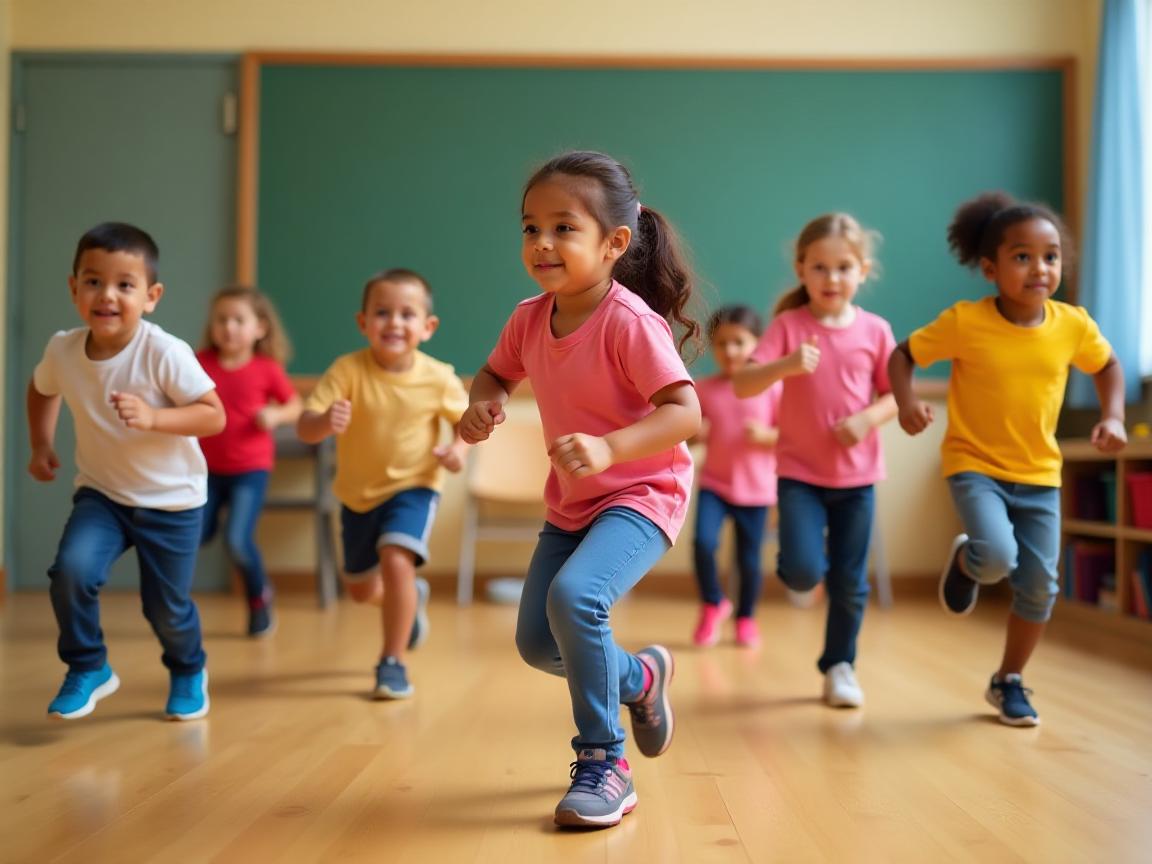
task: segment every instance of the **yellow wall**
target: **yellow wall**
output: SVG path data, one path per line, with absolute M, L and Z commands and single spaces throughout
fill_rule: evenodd
M 509 0 L 422 0 L 416 3 L 391 0 L 113 0 L 10 0 L 0 3 L 0 49 L 24 50 L 240 52 L 259 49 L 386 52 L 726 56 L 810 58 L 1002 58 L 1070 56 L 1080 59 L 1080 163 L 1086 164 L 1090 94 L 1100 0 L 826 0 L 808 3 L 795 0 L 631 0 L 627 2 L 591 0 L 569 8 Z M 895 573 L 932 572 L 955 525 L 943 484 L 936 478 L 937 448 L 943 420 L 928 435 L 910 441 L 893 426 L 884 431 L 892 479 L 879 488 L 880 515 Z M 304 569 L 312 562 L 312 544 L 296 516 L 267 518 L 262 537 L 273 569 Z M 437 570 L 450 570 L 458 549 L 460 487 L 458 479 L 449 485 L 434 538 Z M 482 572 L 520 571 L 525 560 L 521 549 L 496 547 L 478 562 Z M 690 570 L 689 546 L 682 543 L 660 567 L 667 572 Z M 8 123 L 7 63 L 0 74 L 0 123 Z M 305 483 L 299 466 L 285 466 L 277 483 Z M 6 200 L 6 174 L 0 171 L 0 187 Z M 0 137 L 6 154 L 7 126 Z

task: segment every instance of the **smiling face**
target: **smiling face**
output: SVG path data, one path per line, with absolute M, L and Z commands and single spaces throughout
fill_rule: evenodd
M 527 271 L 544 292 L 562 297 L 577 297 L 590 290 L 608 286 L 614 264 L 627 250 L 632 231 L 623 225 L 606 234 L 577 192 L 577 180 L 557 174 L 532 186 L 525 194 L 522 221 L 522 261 Z
M 432 336 L 439 323 L 437 318 L 429 313 L 428 297 L 424 286 L 409 280 L 377 281 L 366 294 L 363 311 L 357 313 L 357 325 L 367 341 L 374 358 L 381 367 L 390 371 L 403 371 L 410 368 L 415 350 Z
M 84 250 L 77 262 L 76 271 L 68 280 L 72 299 L 80 316 L 90 329 L 89 346 L 100 356 L 111 356 L 126 346 L 135 334 L 142 316 L 154 310 L 163 292 L 162 284 L 150 282 L 148 264 L 142 255 L 125 251 L 113 252 L 98 248 Z
M 1002 240 L 996 251 L 995 260 L 981 259 L 982 274 L 997 286 L 1001 309 L 1004 315 L 1016 323 L 1028 323 L 1043 315 L 1043 304 L 1053 295 L 1059 286 L 1062 274 L 1061 241 L 1059 230 L 1046 218 L 1033 218 L 1013 224 L 1005 228 Z
M 210 327 L 211 342 L 222 360 L 241 361 L 251 357 L 257 342 L 267 334 L 267 324 L 258 317 L 250 302 L 240 297 L 222 297 L 213 305 Z
M 795 266 L 798 277 L 807 290 L 810 310 L 818 318 L 837 317 L 847 310 L 870 270 L 871 262 L 861 257 L 857 249 L 845 238 L 833 235 L 811 242 L 804 248 L 802 256 Z

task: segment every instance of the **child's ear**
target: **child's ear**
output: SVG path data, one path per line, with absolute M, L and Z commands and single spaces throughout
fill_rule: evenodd
M 608 249 L 605 257 L 609 260 L 617 260 L 625 254 L 630 245 L 632 233 L 631 229 L 626 226 L 619 226 L 607 235 Z
M 430 315 L 426 317 L 424 334 L 421 339 L 422 342 L 429 340 L 439 327 L 440 319 L 434 315 Z
M 996 266 L 995 262 L 987 258 L 980 258 L 980 269 L 983 276 L 988 282 L 995 282 L 996 272 Z
M 78 289 L 76 278 L 74 274 L 70 274 L 67 279 L 71 299 L 72 299 L 75 303 Z
M 363 310 L 359 311 L 355 316 L 356 324 L 359 331 L 362 335 L 367 336 L 366 330 L 367 318 Z
M 860 282 L 864 282 L 867 278 L 872 268 L 872 260 L 864 258 L 860 262 Z
M 146 301 L 144 305 L 144 309 L 145 313 L 150 313 L 154 311 L 164 292 L 164 287 L 162 283 L 156 282 L 146 288 Z

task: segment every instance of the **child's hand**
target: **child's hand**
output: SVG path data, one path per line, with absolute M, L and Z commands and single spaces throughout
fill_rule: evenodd
M 1124 448 L 1127 442 L 1127 434 L 1122 422 L 1115 418 L 1108 418 L 1101 421 L 1094 426 L 1090 438 L 1091 443 L 1102 452 L 1116 452 Z
M 597 474 L 609 468 L 613 463 L 612 450 L 604 438 L 580 433 L 575 433 L 558 437 L 549 448 L 548 455 L 556 469 L 577 479 Z
M 60 466 L 60 462 L 53 448 L 49 446 L 44 446 L 33 449 L 28 467 L 29 473 L 37 480 L 43 482 L 49 482 L 55 479 L 55 472 Z
M 832 428 L 837 441 L 845 447 L 852 447 L 864 440 L 872 428 L 867 418 L 862 414 L 853 414 L 836 422 Z
M 141 431 L 148 431 L 152 429 L 155 423 L 156 410 L 143 399 L 133 394 L 112 391 L 109 401 L 113 406 L 119 418 L 129 428 Z
M 352 406 L 350 400 L 342 399 L 334 402 L 326 412 L 328 425 L 332 432 L 336 434 L 341 434 L 346 431 L 349 426 L 352 412 Z
M 266 406 L 256 413 L 254 420 L 255 424 L 259 429 L 266 431 L 270 431 L 274 430 L 277 424 L 275 415 L 276 413 L 272 406 Z
M 792 353 L 788 355 L 789 363 L 789 375 L 811 374 L 819 365 L 820 357 L 820 351 L 817 346 L 818 336 L 812 335 Z
M 776 445 L 779 436 L 778 429 L 769 426 L 759 421 L 750 419 L 744 422 L 744 437 L 750 443 L 766 447 L 771 447 Z
M 459 434 L 463 441 L 469 444 L 475 444 L 485 440 L 491 435 L 496 425 L 504 422 L 506 415 L 502 404 L 496 401 L 478 401 L 471 404 L 462 417 L 459 424 Z
M 917 400 L 899 409 L 898 420 L 901 427 L 907 434 L 914 436 L 924 431 L 934 420 L 934 410 L 930 404 Z
M 446 444 L 438 446 L 433 449 L 433 453 L 441 465 L 450 472 L 457 473 L 463 468 L 463 455 L 460 449 L 453 445 Z

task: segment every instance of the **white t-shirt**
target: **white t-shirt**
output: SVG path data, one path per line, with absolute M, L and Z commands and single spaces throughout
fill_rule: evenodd
M 138 395 L 155 408 L 188 406 L 215 388 L 214 382 L 203 370 L 189 345 L 154 324 L 142 320 L 130 343 L 114 357 L 98 361 L 89 360 L 85 351 L 88 327 L 55 333 L 49 342 L 32 378 L 35 389 L 45 396 L 61 395 L 74 417 L 76 433 L 76 487 L 89 487 L 124 505 L 172 511 L 190 509 L 205 504 L 207 467 L 195 437 L 129 429 L 118 417 L 109 397 L 113 391 Z

